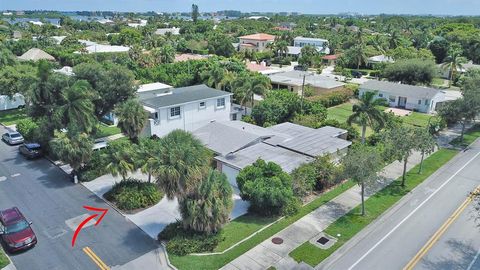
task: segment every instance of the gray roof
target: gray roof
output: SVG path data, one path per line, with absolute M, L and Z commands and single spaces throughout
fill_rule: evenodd
M 205 85 L 196 85 L 187 87 L 171 89 L 171 92 L 157 97 L 147 99 L 140 101 L 146 106 L 152 108 L 157 108 L 168 107 L 203 100 L 231 95 L 231 93 L 214 89 L 209 87 Z
M 290 71 L 288 72 L 278 73 L 270 75 L 269 77 L 272 83 L 283 85 L 298 86 L 302 86 L 303 82 L 303 75 L 306 73 L 302 71 Z M 346 84 L 336 81 L 328 77 L 316 74 L 308 73 L 305 79 L 305 84 L 320 88 L 331 89 L 343 86 Z
M 268 162 L 274 162 L 281 166 L 284 171 L 291 172 L 302 164 L 310 162 L 313 160 L 312 158 L 286 149 L 269 145 L 264 143 L 259 143 L 236 152 L 234 155 L 218 156 L 215 159 L 230 165 L 238 169 L 242 169 L 252 164 L 258 159 L 262 159 Z
M 360 88 L 365 90 L 376 91 L 402 96 L 411 97 L 415 97 L 421 99 L 431 99 L 441 92 L 440 90 L 433 88 L 418 86 L 409 85 L 391 82 L 372 80 L 370 80 L 361 85 Z
M 211 150 L 221 155 L 226 155 L 232 152 L 234 152 L 260 140 L 261 136 L 233 127 L 217 122 L 212 122 L 192 132 L 194 136 L 201 140 L 204 145 Z M 240 122 L 239 120 L 234 122 Z
M 49 54 L 40 49 L 36 48 L 33 48 L 29 50 L 22 55 L 18 57 L 20 60 L 29 61 L 48 60 L 51 61 L 55 61 L 55 58 Z

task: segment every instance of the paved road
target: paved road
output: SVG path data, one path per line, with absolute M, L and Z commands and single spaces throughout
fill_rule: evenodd
M 471 149 L 458 155 L 450 162 L 435 173 L 416 189 L 401 200 L 398 204 L 369 226 L 321 264 L 316 269 L 403 269 L 410 261 L 465 200 L 469 194 L 480 184 L 480 141 L 477 141 Z M 480 245 L 479 228 L 475 227 L 472 220 L 467 222 L 468 218 L 472 215 L 471 211 L 465 210 L 439 241 L 416 266 L 419 269 L 456 269 L 447 266 L 456 265 L 458 258 L 469 262 L 473 260 Z M 442 250 L 442 245 L 450 245 L 450 252 L 455 252 L 455 257 L 451 258 L 447 257 L 449 250 Z M 475 262 L 472 269 L 480 269 L 480 263 Z M 463 250 L 453 245 L 462 245 Z M 457 269 L 465 269 L 468 267 L 460 267 Z
M 0 180 L 7 178 L 0 182 L 0 209 L 18 206 L 27 218 L 33 222 L 32 226 L 38 238 L 38 244 L 32 250 L 10 256 L 14 263 L 19 270 L 42 269 L 84 269 L 100 269 L 81 249 L 88 246 L 108 266 L 122 265 L 142 255 L 158 248 L 157 244 L 141 230 L 110 207 L 92 193 L 82 186 L 72 184 L 64 173 L 45 159 L 30 161 L 26 160 L 18 154 L 17 146 L 8 146 L 1 141 L 0 146 Z M 109 212 L 97 227 L 91 226 L 81 231 L 75 247 L 71 248 L 71 241 L 73 234 L 73 230 L 67 226 L 65 221 L 88 213 L 82 206 L 89 205 L 94 207 L 109 208 Z M 0 126 L 0 134 L 4 132 L 4 128 Z

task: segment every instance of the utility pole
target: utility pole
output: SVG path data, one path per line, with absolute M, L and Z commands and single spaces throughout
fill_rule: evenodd
M 305 86 L 306 76 L 310 76 L 314 75 L 307 72 L 304 72 L 303 75 L 303 79 L 301 93 L 301 112 L 303 113 L 304 96 L 304 92 Z

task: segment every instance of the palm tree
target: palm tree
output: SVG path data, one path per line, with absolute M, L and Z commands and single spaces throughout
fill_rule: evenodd
M 274 44 L 275 51 L 277 55 L 278 56 L 282 57 L 286 57 L 288 52 L 288 44 L 286 41 L 282 40 L 277 40 L 279 41 L 275 41 L 275 46 Z
M 160 148 L 157 153 L 159 162 L 159 166 L 155 169 L 154 173 L 157 183 L 170 200 L 176 197 L 180 200 L 185 196 L 197 188 L 199 183 L 207 173 L 209 168 L 212 156 L 210 152 L 205 148 L 201 142 L 190 133 L 180 130 L 175 130 L 164 137 L 160 139 Z
M 233 87 L 236 100 L 238 101 L 243 108 L 249 101 L 253 108 L 254 98 L 254 94 L 260 95 L 264 95 L 270 88 L 271 90 L 271 85 L 270 81 L 267 77 L 263 76 L 252 76 L 245 75 L 237 77 L 233 83 Z
M 77 183 L 77 173 L 81 166 L 85 163 L 89 161 L 92 155 L 93 142 L 88 135 L 84 133 L 62 132 L 56 132 L 54 138 L 50 142 L 50 146 L 55 154 L 64 162 L 68 164 L 72 167 L 72 173 L 71 173 Z
M 352 55 L 354 58 L 357 65 L 357 70 L 359 69 L 361 65 L 366 63 L 368 62 L 368 58 L 365 51 L 366 49 L 366 48 L 363 44 L 359 44 L 353 48 Z
M 200 74 L 201 80 L 206 84 L 211 87 L 213 87 L 216 89 L 221 89 L 221 83 L 224 77 L 226 72 L 225 69 L 219 66 L 217 66 L 209 70 L 206 70 Z
M 90 133 L 97 122 L 94 112 L 93 95 L 90 84 L 84 80 L 79 80 L 73 85 L 65 90 L 63 94 L 64 101 L 64 105 L 60 106 L 59 111 L 66 125 L 73 124 L 82 132 Z
M 221 89 L 225 91 L 232 92 L 233 84 L 233 83 L 236 79 L 236 73 L 228 71 L 226 71 L 222 79 L 219 84 L 220 89 Z
M 233 205 L 232 200 L 232 189 L 226 177 L 223 173 L 211 169 L 206 177 L 201 182 L 197 189 L 193 192 L 189 194 L 180 202 L 179 207 L 183 225 L 185 229 L 187 229 L 209 234 L 218 232 L 224 224 L 228 222 L 229 218 L 229 215 Z
M 124 182 L 127 177 L 128 173 L 135 171 L 134 152 L 132 146 L 130 142 L 125 140 L 118 140 L 110 143 L 105 155 L 105 158 L 108 162 L 106 168 L 107 172 L 111 173 L 115 177 L 121 175 Z
M 160 57 L 161 63 L 165 63 L 163 64 L 169 63 L 173 63 L 175 58 L 175 49 L 170 45 L 169 44 L 162 46 L 160 49 Z
M 132 142 L 137 143 L 139 135 L 145 126 L 148 118 L 148 113 L 144 109 L 142 105 L 135 99 L 129 99 L 123 103 L 115 109 L 115 114 L 118 119 L 118 126 L 126 136 L 128 136 Z
M 160 161 L 157 155 L 160 145 L 158 141 L 150 138 L 142 138 L 139 143 L 139 147 L 137 148 L 135 161 L 137 162 L 136 167 L 141 169 L 140 170 L 144 173 L 148 174 L 148 182 L 151 182 L 151 177 L 154 173 L 155 169 L 160 166 Z
M 452 46 L 449 51 L 447 57 L 444 59 L 444 63 L 441 65 L 442 69 L 447 70 L 449 73 L 449 88 L 452 84 L 452 83 L 455 79 L 458 72 L 458 71 L 463 69 L 463 65 L 467 62 L 466 58 L 461 56 L 462 52 L 459 46 Z
M 390 49 L 394 49 L 398 47 L 400 45 L 401 41 L 401 37 L 399 35 L 398 31 L 393 31 L 393 32 L 390 37 L 389 42 L 389 47 Z
M 366 130 L 367 126 L 373 127 L 374 126 L 381 128 L 385 125 L 385 121 L 383 113 L 377 106 L 388 106 L 387 101 L 381 98 L 376 98 L 376 92 L 366 92 L 360 96 L 359 104 L 354 104 L 352 109 L 353 113 L 347 120 L 347 123 L 350 125 L 355 122 L 362 126 L 362 139 L 361 141 L 363 145 L 365 141 Z

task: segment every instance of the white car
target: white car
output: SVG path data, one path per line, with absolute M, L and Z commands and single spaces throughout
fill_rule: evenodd
M 23 137 L 20 133 L 16 132 L 8 132 L 2 135 L 2 140 L 6 142 L 7 144 L 12 145 L 20 144 L 24 142 L 24 138 Z

